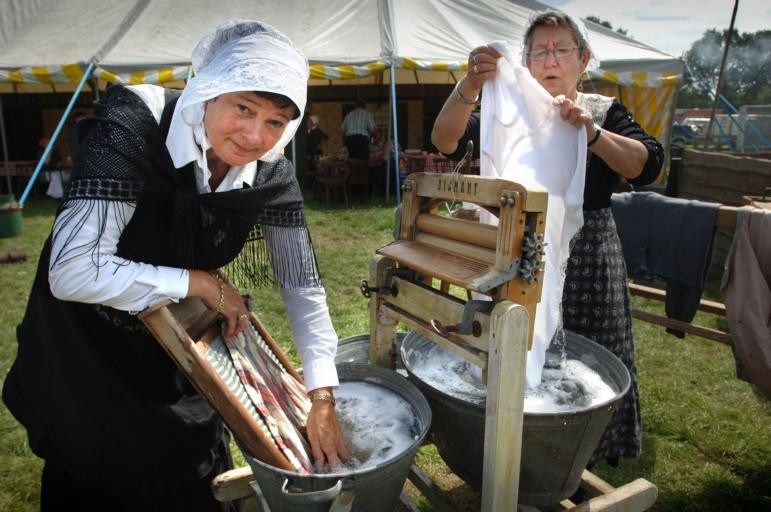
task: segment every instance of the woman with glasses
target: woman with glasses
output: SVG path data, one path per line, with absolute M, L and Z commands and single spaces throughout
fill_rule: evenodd
M 641 452 L 641 427 L 630 307 L 624 260 L 610 207 L 611 195 L 623 178 L 634 185 L 649 184 L 659 175 L 664 157 L 663 147 L 636 123 L 628 111 L 615 98 L 580 92 L 580 77 L 593 57 L 586 35 L 570 17 L 560 12 L 546 12 L 535 17 L 526 31 L 524 41 L 524 63 L 537 82 L 555 98 L 553 102 L 563 120 L 579 129 L 585 127 L 587 135 L 587 163 L 583 206 L 584 224 L 572 241 L 562 300 L 563 327 L 593 340 L 611 351 L 624 362 L 632 375 L 632 386 L 611 421 L 589 464 L 604 459 L 615 466 L 619 457 L 638 457 Z M 445 103 L 435 122 L 431 140 L 438 149 L 452 158 L 463 158 L 468 139 L 474 141 L 475 159 L 479 155 L 480 114 L 473 111 L 484 83 L 495 76 L 499 53 L 486 45 L 471 50 L 468 59 L 468 73 L 459 83 Z

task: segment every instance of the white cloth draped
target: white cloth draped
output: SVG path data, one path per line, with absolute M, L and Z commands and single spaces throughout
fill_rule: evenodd
M 545 233 L 545 271 L 538 277 L 543 280 L 541 300 L 536 309 L 533 345 L 528 353 L 526 378 L 528 387 L 537 387 L 540 383 L 546 350 L 557 330 L 561 328 L 561 305 L 565 266 L 569 255 L 569 242 L 583 224 L 582 211 L 586 161 L 586 131 L 583 127 L 579 130 L 562 120 L 550 94 L 533 78 L 528 70 L 519 64 L 518 54 L 507 43 L 497 42 L 491 44 L 501 55 L 495 77 L 483 85 L 480 125 L 480 171 L 482 176 L 494 176 L 517 182 L 527 187 L 545 188 L 549 194 Z M 482 222 L 497 223 L 497 219 L 488 214 L 482 216 Z

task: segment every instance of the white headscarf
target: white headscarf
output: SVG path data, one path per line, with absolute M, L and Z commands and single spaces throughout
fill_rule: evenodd
M 281 94 L 289 98 L 300 109 L 300 115 L 289 123 L 276 145 L 261 157 L 261 161 L 274 161 L 293 137 L 301 121 L 306 102 L 309 71 L 307 59 L 289 40 L 286 36 L 271 26 L 262 22 L 237 20 L 224 23 L 202 38 L 193 51 L 192 62 L 196 75 L 188 83 L 178 101 L 170 126 L 166 144 L 175 166 L 179 168 L 195 160 L 202 169 L 207 170 L 206 151 L 212 146 L 205 133 L 203 121 L 206 101 L 227 93 L 243 91 L 257 91 Z

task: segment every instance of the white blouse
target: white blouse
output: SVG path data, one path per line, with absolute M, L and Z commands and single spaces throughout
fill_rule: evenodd
M 108 201 L 105 209 L 92 206 L 101 200 L 80 200 L 68 201 L 54 222 L 49 277 L 49 283 L 54 296 L 62 300 L 106 305 L 117 309 L 136 313 L 165 299 L 179 300 L 187 296 L 189 281 L 188 270 L 131 261 L 117 256 L 117 246 L 121 233 L 132 217 L 135 209 L 134 205 L 125 202 Z M 308 390 L 339 385 L 334 361 L 338 339 L 330 318 L 324 289 L 320 287 L 281 289 L 294 339 L 303 364 L 304 379 Z M 127 87 L 145 102 L 159 123 L 165 103 L 163 88 L 151 85 L 140 85 Z M 232 167 L 215 192 L 226 191 L 252 183 L 256 169 L 256 161 L 244 166 Z M 210 192 L 208 181 L 211 173 L 194 164 L 199 193 Z M 74 251 L 71 258 L 66 256 L 66 247 L 78 248 L 90 245 L 98 239 L 95 252 Z M 63 221 L 70 215 L 79 216 L 78 221 Z M 108 217 L 107 222 L 103 222 L 104 211 Z M 96 275 L 93 267 L 98 263 Z

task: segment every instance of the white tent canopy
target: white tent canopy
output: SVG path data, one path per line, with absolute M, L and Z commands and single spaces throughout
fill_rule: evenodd
M 125 84 L 178 82 L 190 76 L 189 56 L 200 37 L 221 22 L 230 19 L 258 19 L 279 28 L 305 53 L 312 67 L 309 85 L 390 83 L 392 75 L 397 84 L 422 83 L 454 83 L 465 71 L 468 52 L 474 47 L 500 39 L 520 45 L 529 20 L 536 12 L 549 9 L 547 5 L 531 0 L 329 0 L 314 2 L 299 0 L 266 1 L 226 0 L 33 0 L 0 0 L 0 92 L 67 90 L 82 86 L 89 68 L 100 81 Z M 601 67 L 589 74 L 591 90 L 619 97 L 648 131 L 666 141 L 684 65 L 671 56 L 590 22 L 586 22 L 592 47 Z
M 0 83 L 77 83 L 88 63 L 94 62 L 99 76 L 111 82 L 135 83 L 140 82 L 160 83 L 185 78 L 191 51 L 197 40 L 214 25 L 227 19 L 246 18 L 263 20 L 284 31 L 306 55 L 314 68 L 312 77 L 330 79 L 364 77 L 378 73 L 393 62 L 400 69 L 437 70 L 463 70 L 469 49 L 494 40 L 520 41 L 532 13 L 549 8 L 544 4 L 529 0 L 490 0 L 483 2 L 472 0 L 328 0 L 324 2 L 285 0 L 278 2 L 247 2 L 243 0 L 217 0 L 216 5 L 204 0 L 86 0 L 0 0 Z M 673 57 L 592 23 L 587 23 L 593 47 L 601 63 L 601 71 L 613 73 L 646 72 L 646 81 L 656 80 L 660 75 L 674 76 L 682 74 L 682 63 Z

